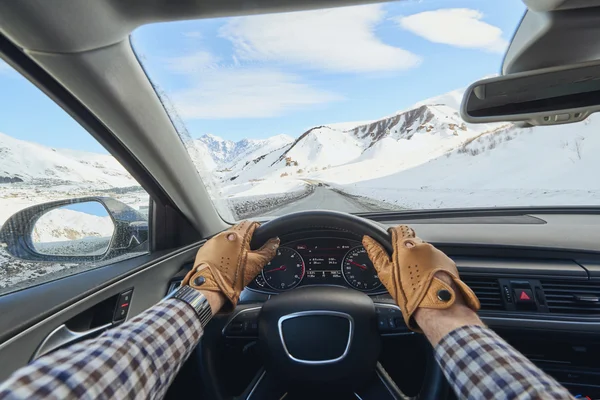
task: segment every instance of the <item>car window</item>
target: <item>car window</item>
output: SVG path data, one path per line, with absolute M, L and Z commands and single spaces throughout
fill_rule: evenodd
M 0 160 L 0 295 L 132 257 L 148 253 L 148 220 L 149 196 L 113 156 L 108 153 L 90 134 L 41 91 L 0 59 Z

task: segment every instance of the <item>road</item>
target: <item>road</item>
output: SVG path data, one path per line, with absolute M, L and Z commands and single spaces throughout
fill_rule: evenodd
M 278 216 L 297 211 L 314 210 L 332 210 L 350 213 L 370 212 L 379 211 L 383 211 L 386 209 L 352 196 L 348 196 L 324 187 L 317 186 L 312 194 L 295 202 L 291 203 L 270 211 L 260 215 L 267 216 Z

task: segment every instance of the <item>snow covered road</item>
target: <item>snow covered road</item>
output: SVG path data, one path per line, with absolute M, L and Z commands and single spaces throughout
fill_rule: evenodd
M 352 213 L 371 212 L 380 211 L 384 211 L 390 207 L 381 206 L 364 198 L 354 196 L 350 196 L 323 186 L 317 186 L 312 194 L 295 202 L 294 202 L 260 215 L 265 216 L 278 216 L 297 211 L 314 210 L 331 210 Z

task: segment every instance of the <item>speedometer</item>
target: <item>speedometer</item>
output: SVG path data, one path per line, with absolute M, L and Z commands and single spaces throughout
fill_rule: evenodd
M 262 275 L 266 283 L 272 288 L 278 290 L 287 290 L 296 287 L 300 282 L 304 276 L 305 272 L 305 268 L 304 261 L 298 252 L 288 247 L 279 247 L 276 256 L 263 268 Z
M 363 246 L 357 246 L 349 251 L 345 256 L 342 265 L 342 269 L 343 275 L 349 285 L 357 289 L 365 290 L 367 291 L 376 289 L 382 285 L 377 275 L 377 273 Z

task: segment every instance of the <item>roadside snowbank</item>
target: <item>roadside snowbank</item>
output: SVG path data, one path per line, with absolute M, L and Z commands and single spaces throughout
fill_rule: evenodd
M 314 192 L 314 186 L 304 181 L 298 180 L 276 179 L 278 180 L 268 180 L 248 182 L 240 185 L 230 185 L 223 188 L 222 196 L 227 196 L 226 199 L 229 206 L 234 211 L 237 220 L 257 216 L 284 205 L 291 203 L 307 196 Z

